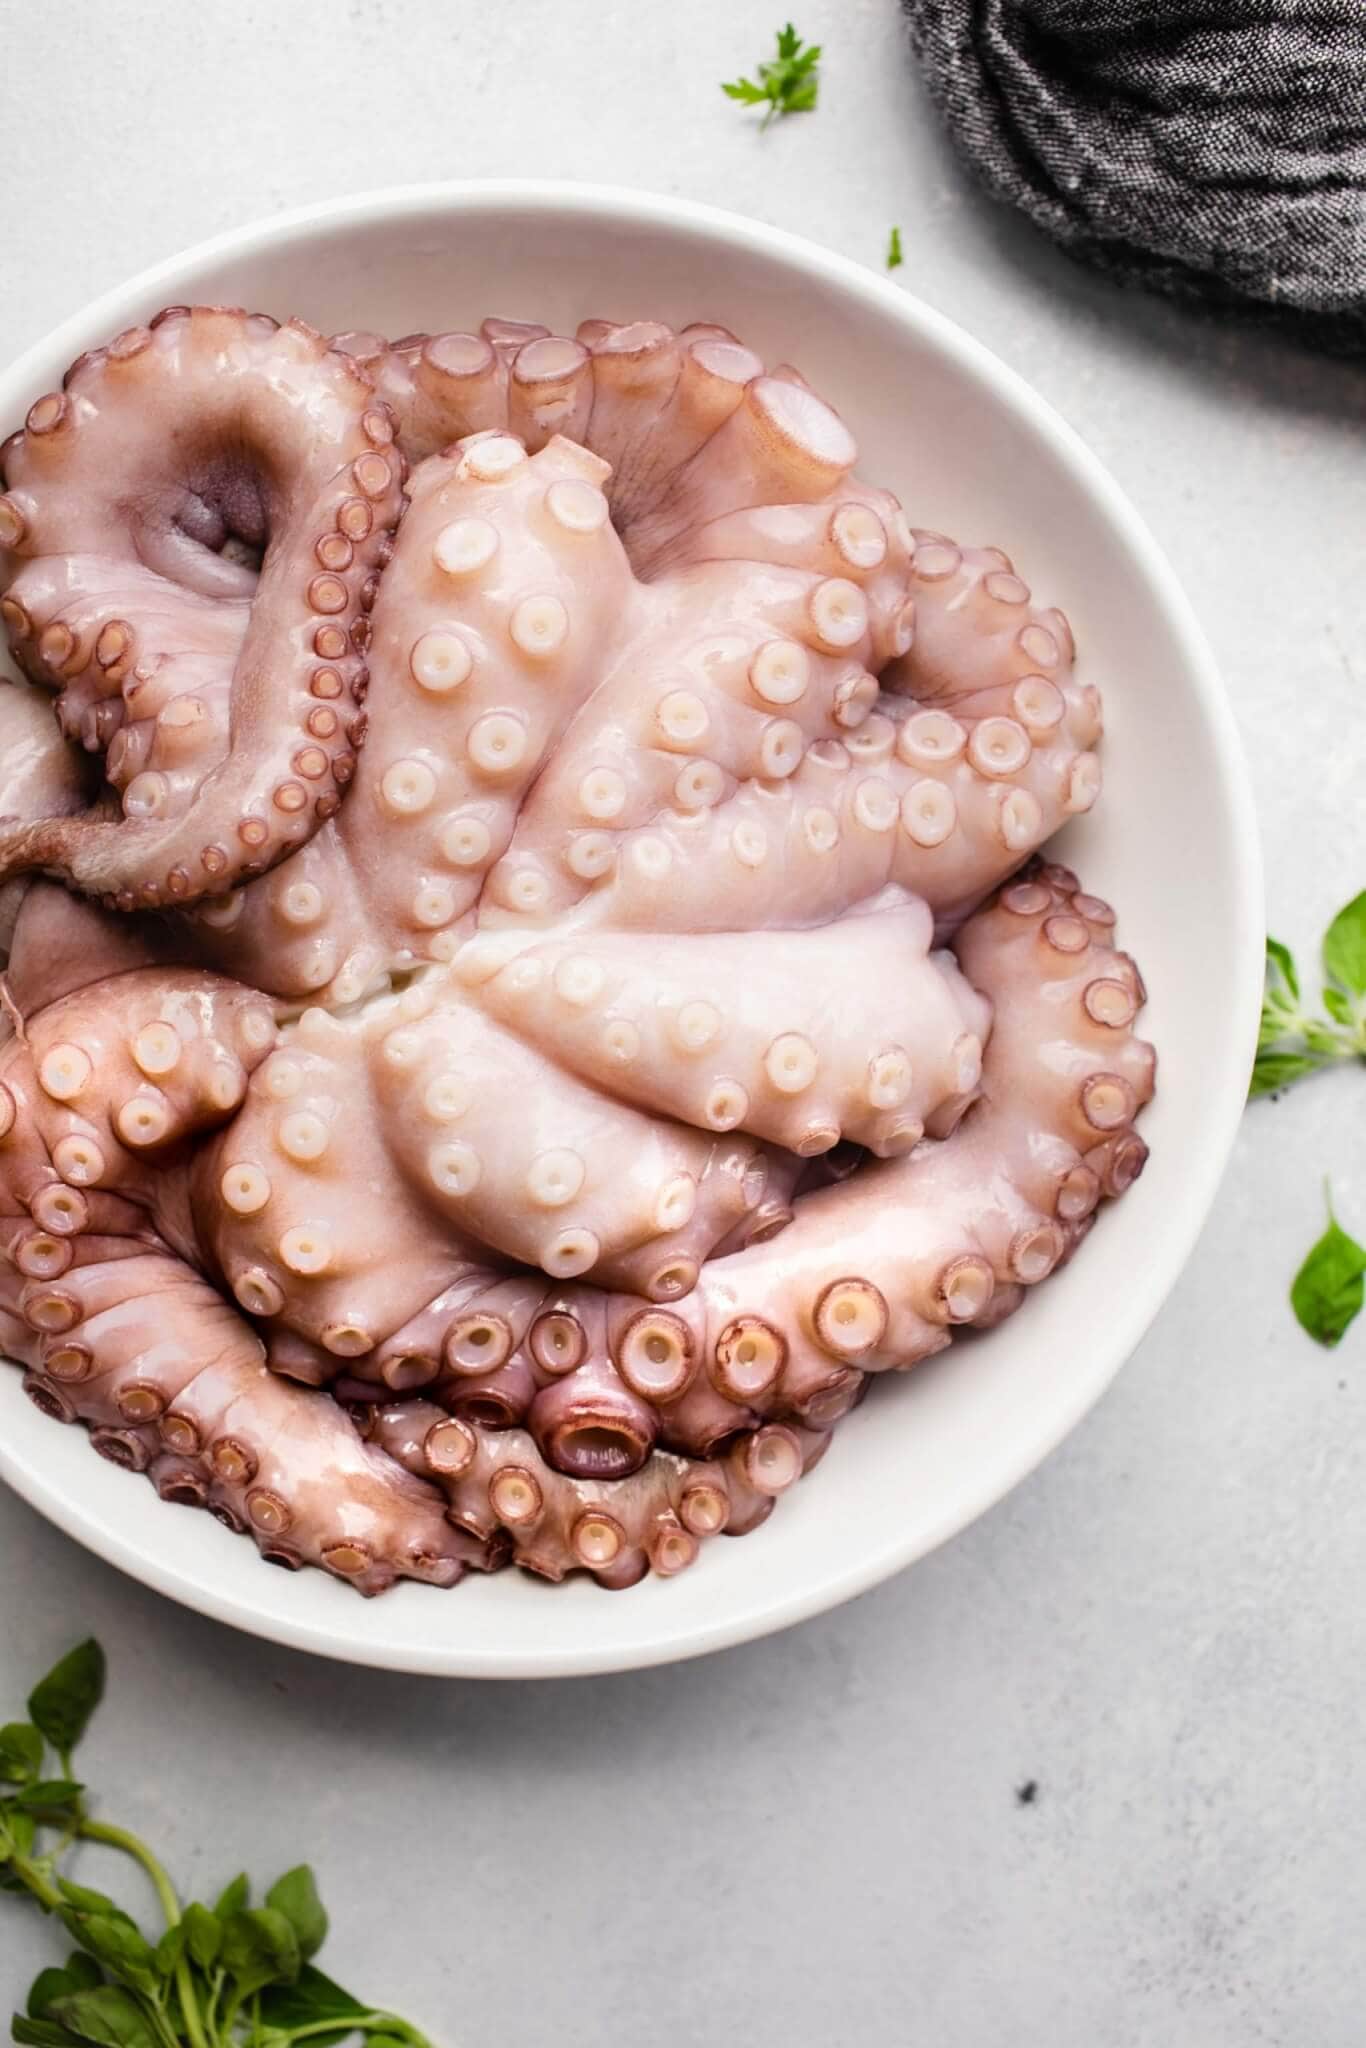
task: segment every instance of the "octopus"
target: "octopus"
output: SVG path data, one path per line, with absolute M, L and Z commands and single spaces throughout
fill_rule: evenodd
M 757 1528 L 871 1386 L 1008 1317 L 1071 1256 L 1147 1157 L 1134 1117 L 1153 1092 L 1154 1054 L 1133 1029 L 1146 991 L 1106 904 L 1040 849 L 1098 798 L 1101 710 L 1061 611 L 1037 605 L 1006 554 L 911 525 L 894 496 L 860 479 L 848 428 L 790 365 L 771 369 L 724 327 L 587 319 L 573 338 L 515 320 L 393 341 L 218 307 L 172 307 L 81 358 L 0 448 L 0 610 L 19 676 L 0 687 L 0 1342 L 34 1403 L 174 1503 L 206 1509 L 280 1567 L 316 1566 L 366 1593 L 506 1566 L 618 1588 L 689 1569 L 710 1537 Z

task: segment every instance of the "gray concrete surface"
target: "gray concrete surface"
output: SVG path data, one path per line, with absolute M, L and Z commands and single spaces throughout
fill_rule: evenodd
M 1348 2048 L 1366 2038 L 1361 1687 L 1366 1658 L 1366 1326 L 1329 1357 L 1300 1337 L 1284 1302 L 1287 1278 L 1319 1226 L 1322 1173 L 1332 1172 L 1342 1217 L 1366 1232 L 1365 1073 L 1347 1072 L 1253 1113 L 1198 1256 L 1114 1392 L 1038 1475 L 957 1542 L 877 1593 L 794 1633 L 687 1667 L 605 1681 L 491 1689 L 356 1673 L 271 1649 L 181 1612 L 95 1563 L 9 1495 L 0 1500 L 0 1706 L 80 1630 L 96 1628 L 114 1653 L 113 1692 L 86 1760 L 110 1810 L 147 1828 L 191 1886 L 313 1855 L 334 1910 L 337 1972 L 427 2022 L 439 2043 L 894 2048 Z M 484 0 L 0 1 L 3 233 L 0 356 L 156 256 L 270 209 L 391 181 L 500 172 L 618 180 L 730 204 L 879 265 L 892 221 L 903 226 L 906 283 L 985 339 L 1065 411 L 1129 489 L 1178 565 L 1222 660 L 1252 765 L 1266 841 L 1272 927 L 1309 954 L 1330 911 L 1365 882 L 1366 375 L 1096 284 L 965 188 L 920 94 L 890 0 L 803 0 L 798 27 L 829 45 L 820 112 L 760 135 L 715 87 L 763 52 L 779 13 L 752 0 Z M 50 1936 L 0 1898 L 0 1988 L 16 1999 Z

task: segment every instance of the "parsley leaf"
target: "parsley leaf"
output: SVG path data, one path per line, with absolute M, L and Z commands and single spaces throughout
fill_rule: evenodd
M 1290 1300 L 1295 1314 L 1305 1332 L 1324 1347 L 1335 1347 L 1362 1308 L 1366 1293 L 1366 1250 L 1340 1228 L 1333 1214 L 1330 1200 L 1328 1226 L 1304 1260 L 1291 1286 Z
M 722 84 L 721 90 L 731 99 L 748 106 L 766 105 L 768 110 L 760 127 L 765 129 L 775 117 L 815 109 L 819 87 L 819 63 L 822 52 L 820 45 L 805 45 L 790 22 L 777 34 L 777 58 L 759 64 L 757 80 L 744 77 Z
M 890 232 L 886 261 L 886 267 L 889 272 L 903 264 L 903 256 L 901 233 L 899 225 L 893 225 Z

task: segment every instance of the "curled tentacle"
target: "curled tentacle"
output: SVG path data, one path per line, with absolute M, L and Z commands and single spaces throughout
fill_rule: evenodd
M 803 1378 L 843 1366 L 865 1371 L 907 1366 L 941 1348 L 960 1325 L 991 1326 L 1072 1253 L 1103 1196 L 1122 1192 L 1140 1170 L 1146 1150 L 1131 1121 L 1152 1093 L 1153 1053 L 1131 1029 L 1141 998 L 1126 962 L 1111 946 L 1113 915 L 1100 900 L 1079 893 L 1071 871 L 1047 867 L 1006 889 L 962 928 L 957 949 L 966 974 L 995 1004 L 996 1020 L 982 1075 L 984 1098 L 949 1141 L 922 1146 L 907 1158 L 869 1165 L 848 1182 L 800 1199 L 794 1224 L 771 1242 L 706 1266 L 698 1288 L 706 1305 L 709 1348 L 724 1387 L 731 1360 L 774 1374 L 772 1385 L 802 1401 Z M 1125 1163 L 1108 1181 L 1092 1162 L 1102 1147 Z
M 272 1563 L 319 1565 L 369 1595 L 405 1576 L 449 1586 L 482 1554 L 445 1521 L 431 1492 L 359 1438 L 349 1418 L 328 1396 L 301 1388 L 268 1372 L 259 1342 L 247 1324 L 201 1279 L 159 1250 L 112 1262 L 79 1265 L 66 1278 L 75 1318 L 59 1332 L 28 1332 L 21 1354 L 31 1362 L 26 1388 L 46 1413 L 86 1423 L 101 1454 L 135 1470 L 149 1470 L 163 1497 L 208 1508 L 233 1529 L 247 1531 Z M 14 1281 L 8 1268 L 0 1270 L 0 1286 Z
M 815 1431 L 759 1430 L 721 1459 L 701 1461 L 657 1453 L 625 1478 L 588 1478 L 557 1471 L 546 1463 L 532 1435 L 516 1430 L 487 1435 L 420 1401 L 377 1409 L 371 1437 L 411 1472 L 442 1484 L 450 1502 L 449 1515 L 458 1528 L 487 1543 L 502 1531 L 517 1565 L 551 1581 L 582 1569 L 613 1589 L 634 1583 L 648 1570 L 670 1577 L 695 1562 L 701 1544 L 712 1536 L 753 1526 L 824 1449 L 826 1438 Z
M 271 865 L 331 815 L 354 768 L 353 742 L 342 725 L 321 738 L 308 724 L 317 706 L 362 696 L 374 580 L 400 509 L 400 462 L 390 417 L 361 370 L 304 326 L 218 308 L 179 309 L 81 359 L 63 391 L 38 400 L 5 457 L 7 495 L 0 502 L 0 541 L 16 564 L 5 598 L 11 647 L 30 676 L 59 692 L 64 725 L 104 758 L 124 814 L 19 822 L 0 831 L 0 875 L 41 867 L 126 908 L 191 901 Z
M 595 1086 L 642 1107 L 716 1132 L 740 1128 L 805 1157 L 847 1138 L 881 1153 L 910 1149 L 942 1107 L 974 1090 L 991 1013 L 948 955 L 930 955 L 931 920 L 923 903 L 905 900 L 872 914 L 852 915 L 808 934 L 752 933 L 653 937 L 588 930 L 582 938 L 530 946 L 473 990 L 482 1008 Z
M 228 1291 L 246 1312 L 266 1324 L 296 1333 L 347 1370 L 405 1328 L 424 1306 L 471 1271 L 481 1271 L 478 1250 L 439 1227 L 405 1189 L 391 1162 L 363 1022 L 335 1020 L 319 1008 L 309 1008 L 254 1078 L 240 1116 L 195 1163 L 194 1200 L 200 1234 Z M 382 1193 L 383 1227 L 354 1193 L 358 1182 Z
M 548 1067 L 523 1041 L 495 1026 L 457 991 L 424 984 L 370 1024 L 377 1094 L 399 1166 L 433 1212 L 492 1248 L 562 1280 L 590 1274 L 604 1282 L 666 1296 L 688 1291 L 701 1261 L 761 1196 L 766 1175 L 760 1148 L 742 1141 L 717 1142 L 706 1134 L 645 1116 Z M 457 958 L 454 971 L 465 987 L 473 987 L 500 945 L 476 939 Z M 526 1114 L 510 1124 L 504 1107 L 511 1096 L 522 1100 Z

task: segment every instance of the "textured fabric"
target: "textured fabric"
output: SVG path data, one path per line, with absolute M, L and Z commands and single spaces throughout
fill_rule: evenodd
M 1366 0 L 1064 0 L 901 0 L 931 91 L 960 149 L 996 196 L 1021 208 L 1063 246 L 1124 281 L 1259 314 L 1293 326 L 1306 341 L 1343 353 L 1366 353 Z

